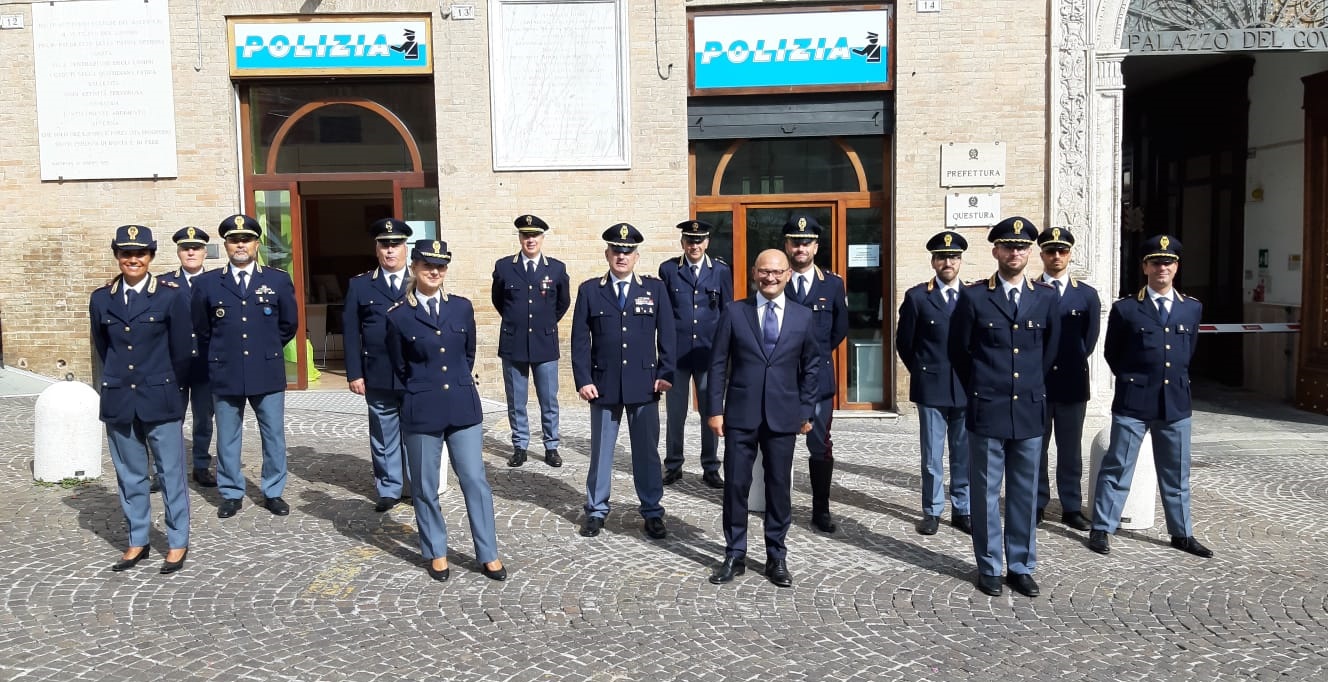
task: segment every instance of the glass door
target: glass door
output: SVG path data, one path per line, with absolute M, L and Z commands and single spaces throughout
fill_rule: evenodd
M 839 272 L 845 273 L 849 318 L 849 329 L 845 351 L 847 363 L 846 381 L 842 384 L 841 399 L 851 403 L 883 403 L 885 398 L 886 359 L 892 350 L 883 338 L 889 327 L 887 313 L 892 314 L 892 302 L 887 301 L 885 294 L 889 289 L 885 282 L 886 271 L 883 266 L 886 246 L 882 244 L 883 220 L 881 207 L 845 208 L 845 268 Z
M 294 284 L 299 323 L 296 336 L 284 349 L 287 388 L 307 389 L 310 358 L 307 347 L 304 315 L 305 291 L 299 284 L 304 281 L 303 261 L 295 255 L 303 252 L 302 236 L 299 224 L 300 212 L 292 209 L 292 198 L 299 199 L 292 183 L 284 189 L 257 189 L 251 192 L 252 214 L 263 228 L 258 258 L 261 265 L 282 269 L 290 275 Z
M 790 204 L 774 206 L 748 204 L 744 211 L 745 224 L 743 230 L 745 238 L 741 246 L 743 253 L 734 253 L 743 263 L 752 264 L 760 252 L 767 249 L 784 250 L 783 226 L 795 214 L 812 216 L 822 227 L 824 231 L 818 243 L 814 263 L 824 270 L 838 270 L 834 266 L 834 255 L 836 239 L 834 204 Z M 735 288 L 735 294 L 741 293 L 745 295 L 748 285 L 748 274 L 745 267 L 742 274 L 742 289 Z

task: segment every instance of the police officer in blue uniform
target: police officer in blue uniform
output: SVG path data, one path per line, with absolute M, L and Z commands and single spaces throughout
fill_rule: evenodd
M 1001 574 L 1009 561 L 1006 581 L 1016 591 L 1032 598 L 1040 593 L 1032 574 L 1036 566 L 1035 511 L 1039 454 L 1046 421 L 1046 376 L 1056 358 L 1058 303 L 1054 290 L 1023 275 L 1037 231 L 1031 220 L 1013 216 L 1000 222 L 987 234 L 999 269 L 989 278 L 966 287 L 959 299 L 951 324 L 947 353 L 965 391 L 967 401 L 966 424 L 969 440 L 974 552 L 979 574 L 975 585 L 984 593 L 995 597 L 1002 593 Z M 1003 530 L 1000 506 L 1003 479 L 1005 483 L 1005 524 Z
M 702 220 L 687 220 L 676 225 L 681 231 L 682 256 L 664 261 L 657 269 L 670 300 L 675 327 L 677 360 L 673 385 L 666 397 L 667 419 L 664 484 L 669 485 L 681 479 L 684 460 L 684 433 L 690 402 L 690 386 L 695 380 L 700 414 L 708 414 L 708 372 L 712 339 L 722 311 L 733 298 L 733 275 L 727 264 L 706 254 L 713 226 Z M 716 434 L 702 423 L 700 460 L 703 471 L 703 480 L 710 488 L 724 488 Z
M 621 421 L 625 415 L 629 426 L 634 483 L 647 536 L 659 540 L 668 534 L 663 520 L 661 464 L 658 451 L 659 424 L 658 403 L 661 393 L 670 390 L 674 378 L 675 332 L 669 299 L 661 280 L 639 276 L 633 271 L 639 259 L 638 247 L 645 239 L 636 227 L 620 222 L 605 230 L 602 236 L 607 245 L 605 255 L 610 270 L 603 276 L 584 281 L 577 290 L 571 337 L 572 367 L 579 396 L 590 404 L 591 460 L 587 476 L 586 520 L 579 534 L 585 537 L 598 536 L 609 512 L 614 451 Z
M 413 232 L 409 224 L 394 218 L 383 218 L 371 224 L 368 230 L 374 241 L 378 267 L 350 279 L 342 313 L 346 371 L 349 391 L 365 398 L 368 411 L 371 461 L 377 497 L 375 511 L 382 513 L 394 507 L 404 495 L 405 453 L 402 443 L 400 416 L 403 386 L 396 376 L 386 352 L 386 312 L 402 298 L 409 277 L 406 242 Z
M 834 399 L 837 391 L 837 381 L 832 355 L 848 334 L 848 315 L 845 283 L 839 275 L 821 269 L 814 262 L 823 228 L 813 216 L 793 214 L 783 227 L 784 249 L 791 263 L 793 274 L 786 287 L 786 296 L 812 310 L 816 337 L 821 347 L 823 362 L 819 374 L 816 408 L 811 430 L 805 438 L 809 454 L 809 474 L 812 490 L 812 525 L 823 532 L 833 533 L 837 528 L 828 509 L 834 463 L 832 454 L 831 429 Z
M 1151 434 L 1157 477 L 1172 547 L 1208 559 L 1214 553 L 1193 536 L 1190 506 L 1191 427 L 1191 390 L 1188 372 L 1196 345 L 1203 304 L 1175 289 L 1174 283 L 1182 248 L 1180 241 L 1168 235 L 1156 235 L 1145 242 L 1142 269 L 1148 284 L 1135 295 L 1116 301 L 1110 310 L 1104 344 L 1104 356 L 1115 377 L 1109 445 L 1099 468 L 1094 491 L 1094 512 L 1088 547 L 1104 555 L 1110 551 L 1109 536 L 1118 528 L 1132 478 L 1140 446 L 1145 433 Z
M 192 416 L 192 455 L 193 479 L 201 487 L 217 487 L 217 480 L 210 470 L 212 457 L 208 450 L 214 433 L 212 395 L 208 380 L 206 357 L 199 355 L 194 358 L 185 389 Z M 207 232 L 200 228 L 189 226 L 176 231 L 172 238 L 177 247 L 177 254 L 181 267 L 163 274 L 159 278 L 161 282 L 175 282 L 187 300 L 191 297 L 194 278 L 205 271 L 206 246 L 210 238 Z
M 246 402 L 253 407 L 262 443 L 261 488 L 266 509 L 276 515 L 289 515 L 289 506 L 282 498 L 287 476 L 284 412 L 285 374 L 283 347 L 296 335 L 297 313 L 292 280 L 285 271 L 257 264 L 261 225 L 252 217 L 234 214 L 221 222 L 218 231 L 226 246 L 228 266 L 204 273 L 195 280 L 192 295 L 193 315 L 200 351 L 207 359 L 215 413 L 218 457 L 217 474 L 222 501 L 217 512 L 219 518 L 232 518 L 241 508 L 246 484 L 241 467 L 242 424 Z
M 529 382 L 533 380 L 540 410 L 545 464 L 554 467 L 561 467 L 558 394 L 559 323 L 570 307 L 570 282 L 564 262 L 543 255 L 542 248 L 548 224 L 537 216 L 524 214 L 514 220 L 520 246 L 518 254 L 496 260 L 492 274 L 491 300 L 501 319 L 498 353 L 503 365 L 504 386 L 513 451 L 507 466 L 519 467 L 526 461 L 530 435 L 527 411 Z
M 1041 448 L 1036 519 L 1040 525 L 1050 498 L 1048 452 L 1054 436 L 1057 455 L 1056 487 L 1064 524 L 1077 530 L 1089 530 L 1089 523 L 1081 508 L 1082 448 L 1082 432 L 1090 391 L 1088 358 L 1096 346 L 1100 329 L 1101 303 L 1097 292 L 1093 287 L 1070 276 L 1068 269 L 1075 237 L 1067 228 L 1054 227 L 1043 230 L 1037 240 L 1044 269 L 1041 281 L 1057 291 L 1059 302 L 1059 333 L 1057 358 L 1046 378 L 1048 419 Z
M 121 274 L 91 294 L 89 308 L 93 345 L 102 369 L 100 385 L 100 417 L 105 426 L 121 502 L 129 530 L 129 547 L 111 569 L 118 572 L 134 567 L 148 555 L 151 517 L 148 471 L 148 446 L 152 449 L 162 492 L 169 550 L 160 573 L 172 573 L 183 568 L 188 549 L 190 520 L 182 426 L 186 402 L 185 389 L 195 351 L 188 296 L 174 283 L 155 278 L 147 271 L 158 247 L 149 228 L 138 224 L 118 227 L 111 245 Z
M 963 254 L 968 247 L 966 239 L 957 232 L 947 230 L 933 236 L 926 244 L 936 276 L 907 290 L 899 311 L 895 348 L 910 374 L 910 400 L 915 403 L 918 412 L 922 481 L 922 519 L 916 527 L 921 535 L 935 535 L 945 504 L 943 482 L 945 445 L 949 443 L 951 523 L 963 532 L 971 533 L 968 463 L 969 455 L 965 416 L 966 401 L 964 391 L 950 364 L 947 346 L 951 317 L 957 305 L 962 285 L 959 275 Z
M 482 455 L 483 417 L 479 396 L 472 375 L 477 347 L 473 304 L 466 298 L 445 292 L 443 285 L 452 256 L 445 242 L 435 240 L 417 241 L 411 254 L 413 282 L 403 301 L 387 312 L 387 353 L 399 382 L 405 386 L 401 415 L 413 503 L 426 570 L 433 579 L 442 582 L 450 577 L 447 553 L 447 530 L 438 499 L 442 447 L 445 443 L 464 498 L 476 558 L 485 577 L 502 582 L 508 574 L 498 556 L 491 488 L 487 481 Z

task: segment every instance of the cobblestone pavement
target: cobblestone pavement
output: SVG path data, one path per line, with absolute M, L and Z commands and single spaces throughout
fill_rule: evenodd
M 236 519 L 216 519 L 217 492 L 192 488 L 193 534 L 187 568 L 171 577 L 156 574 L 166 543 L 157 499 L 152 559 L 133 571 L 110 573 L 127 539 L 108 458 L 102 480 L 71 489 L 32 484 L 33 397 L 0 398 L 0 534 L 0 680 L 417 680 L 684 680 L 1323 679 L 1328 673 L 1328 509 L 1328 419 L 1222 391 L 1196 414 L 1193 476 L 1196 535 L 1218 552 L 1207 561 L 1170 549 L 1162 524 L 1146 531 L 1121 531 L 1108 558 L 1087 551 L 1083 534 L 1049 521 L 1039 532 L 1041 598 L 986 597 L 974 589 L 970 539 L 946 525 L 932 538 L 915 534 L 920 483 L 913 420 L 839 418 L 835 424 L 837 472 L 832 505 L 841 527 L 833 536 L 811 531 L 805 457 L 795 466 L 795 524 L 788 541 L 795 587 L 779 590 L 753 570 L 729 586 L 712 586 L 705 578 L 722 551 L 718 493 L 703 486 L 693 457 L 683 482 L 665 490 L 669 538 L 651 542 L 641 531 L 622 442 L 615 480 L 615 508 L 600 538 L 579 538 L 589 424 L 583 405 L 564 405 L 564 468 L 551 469 L 535 458 L 518 470 L 506 468 L 507 435 L 501 410 L 487 415 L 486 461 L 497 508 L 500 549 L 512 576 L 503 584 L 482 578 L 473 557 L 460 492 L 450 489 L 443 503 L 451 531 L 452 581 L 436 584 L 423 571 L 409 506 L 374 514 L 363 406 L 346 393 L 291 393 L 288 413 L 291 516 L 275 518 L 257 505 L 258 436 L 251 419 L 245 425 L 245 462 L 251 497 Z

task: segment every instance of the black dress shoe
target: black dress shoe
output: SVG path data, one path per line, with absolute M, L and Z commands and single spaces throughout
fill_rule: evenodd
M 115 572 L 120 572 L 134 567 L 149 555 L 150 546 L 144 545 L 140 550 L 136 556 L 130 559 L 119 559 L 110 569 Z
M 291 508 L 280 496 L 264 499 L 263 506 L 274 515 L 279 516 L 285 516 L 289 514 Z
M 206 468 L 195 468 L 193 471 L 193 479 L 200 487 L 213 488 L 218 486 L 217 480 L 213 474 Z
M 726 557 L 719 567 L 715 570 L 709 578 L 709 582 L 713 584 L 725 584 L 731 582 L 738 576 L 745 574 L 746 570 L 746 564 L 745 557 Z
M 160 479 L 155 475 L 150 477 L 150 482 L 149 489 L 150 493 L 156 493 L 160 492 L 161 488 Z
M 971 515 L 964 514 L 960 515 L 952 515 L 952 525 L 963 533 L 971 535 L 972 533 L 972 526 Z
M 664 539 L 667 535 L 667 529 L 661 517 L 653 517 L 645 519 L 643 527 L 646 534 L 653 539 Z
M 980 591 L 987 595 L 995 597 L 1001 595 L 1003 591 L 1000 576 L 993 576 L 980 574 L 975 584 Z
M 556 448 L 551 450 L 546 450 L 544 457 L 544 461 L 548 466 L 556 468 L 561 467 L 563 462 Z
M 187 556 L 187 546 L 184 552 L 178 561 L 166 561 L 165 560 L 158 573 L 165 575 L 171 574 L 180 571 L 184 566 Z
M 825 533 L 834 533 L 838 528 L 829 512 L 821 512 L 812 514 L 812 525 L 819 530 Z
M 923 519 L 917 524 L 916 529 L 919 534 L 926 535 L 933 535 L 937 533 L 939 526 L 939 517 L 932 515 L 924 515 Z
M 217 510 L 217 514 L 218 518 L 232 518 L 242 508 L 242 501 L 239 499 L 223 499 Z
M 1009 573 L 1005 581 L 1017 592 L 1031 598 L 1039 596 L 1040 590 L 1036 582 L 1030 574 L 1018 573 Z
M 446 582 L 450 577 L 450 565 L 440 570 L 435 570 L 432 566 L 432 561 L 426 562 L 426 570 L 429 576 L 434 580 L 440 582 Z
M 663 476 L 662 481 L 664 485 L 670 485 L 679 481 L 683 475 L 681 468 L 677 468 L 675 469 L 668 469 Z
M 1172 536 L 1170 546 L 1203 558 L 1211 558 L 1214 554 L 1211 550 L 1200 543 L 1197 539 L 1192 536 L 1186 537 Z
M 594 537 L 599 534 L 604 525 L 604 519 L 601 517 L 587 517 L 585 522 L 580 531 L 580 535 L 584 537 Z
M 381 513 L 388 511 L 394 507 L 399 503 L 399 499 L 391 497 L 380 497 L 375 506 L 375 511 Z
M 514 452 L 507 462 L 507 467 L 519 467 L 523 465 L 527 458 L 527 454 L 524 448 L 514 448 Z
M 1040 526 L 1044 522 L 1045 514 L 1045 510 L 1040 508 L 1036 510 L 1035 521 L 1036 525 Z
M 765 574 L 771 583 L 779 587 L 791 587 L 792 583 L 791 575 L 787 568 L 785 560 L 781 559 L 767 559 Z
M 489 579 L 497 581 L 505 581 L 508 576 L 505 566 L 500 566 L 499 568 L 491 570 L 485 565 L 481 563 L 482 574 Z
M 714 489 L 724 489 L 724 482 L 719 471 L 715 470 L 713 471 L 707 471 L 703 473 L 703 480 L 706 485 Z
M 1090 550 L 1105 555 L 1110 553 L 1110 543 L 1108 533 L 1102 530 L 1092 530 L 1089 535 L 1087 545 Z
M 1081 512 L 1075 511 L 1063 513 L 1062 520 L 1065 525 L 1076 530 L 1084 531 L 1090 529 L 1091 525 L 1086 517 Z

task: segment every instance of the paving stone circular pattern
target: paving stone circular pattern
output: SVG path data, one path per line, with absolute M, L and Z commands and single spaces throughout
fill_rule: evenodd
M 723 552 L 719 492 L 702 485 L 698 461 L 689 457 L 683 481 L 665 490 L 669 538 L 650 541 L 640 529 L 623 433 L 614 478 L 614 510 L 599 538 L 580 538 L 589 423 L 582 405 L 563 406 L 563 468 L 548 468 L 536 455 L 520 469 L 504 466 L 510 448 L 504 415 L 494 410 L 486 422 L 485 455 L 509 581 L 496 583 L 478 573 L 459 489 L 443 497 L 453 571 L 449 583 L 437 584 L 424 573 L 410 506 L 374 513 L 365 417 L 342 395 L 293 395 L 287 413 L 290 517 L 274 517 L 258 505 L 259 440 L 252 419 L 246 420 L 244 458 L 250 494 L 236 518 L 216 519 L 217 491 L 191 487 L 192 537 L 187 567 L 175 576 L 157 575 L 165 544 L 159 498 L 154 498 L 153 555 L 135 570 L 110 573 L 127 537 L 108 457 L 102 480 L 69 489 L 31 483 L 33 398 L 0 399 L 3 553 L 0 566 L 0 679 L 397 680 L 412 679 L 579 680 L 1323 679 L 1328 663 L 1328 582 L 1323 577 L 1328 486 L 1328 421 L 1282 410 L 1287 422 L 1263 416 L 1218 440 L 1231 414 L 1197 413 L 1193 476 L 1195 532 L 1218 553 L 1207 561 L 1170 549 L 1162 525 L 1115 536 L 1109 557 L 1087 551 L 1084 534 L 1059 525 L 1055 504 L 1038 536 L 1040 598 L 986 597 L 975 590 L 971 541 L 945 522 L 935 537 L 915 534 L 919 496 L 916 425 L 911 419 L 836 421 L 833 506 L 840 532 L 827 536 L 808 527 L 810 497 L 803 446 L 794 469 L 794 526 L 787 541 L 794 588 L 779 589 L 764 580 L 759 549 L 746 575 L 723 587 L 705 580 Z M 689 423 L 690 452 L 697 451 L 699 421 Z M 753 516 L 750 536 L 759 548 L 760 520 Z

